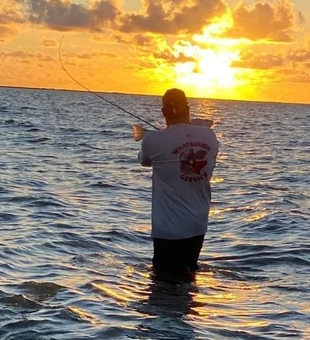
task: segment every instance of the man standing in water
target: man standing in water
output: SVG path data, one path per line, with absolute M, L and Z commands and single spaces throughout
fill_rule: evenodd
M 154 246 L 153 268 L 159 272 L 192 272 L 198 269 L 197 261 L 203 244 L 204 236 L 206 232 L 211 198 L 210 182 L 215 164 L 219 144 L 214 132 L 210 128 L 192 125 L 190 119 L 189 109 L 185 93 L 178 89 L 171 89 L 166 92 L 163 98 L 163 104 L 162 113 L 166 120 L 167 128 L 159 131 L 150 131 L 145 134 L 142 144 L 142 149 L 139 155 L 139 160 L 143 166 L 153 166 L 152 226 L 152 235 Z

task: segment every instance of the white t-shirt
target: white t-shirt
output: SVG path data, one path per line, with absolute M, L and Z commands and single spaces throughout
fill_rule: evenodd
M 143 166 L 153 166 L 152 222 L 152 237 L 166 239 L 183 239 L 205 234 L 207 230 L 207 226 L 211 197 L 210 181 L 214 167 L 219 144 L 214 132 L 209 128 L 186 124 L 174 124 L 164 130 L 147 132 L 143 139 L 142 150 L 139 154 L 139 160 Z

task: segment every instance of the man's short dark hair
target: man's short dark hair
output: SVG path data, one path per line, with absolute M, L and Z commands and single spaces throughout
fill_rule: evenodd
M 187 99 L 185 94 L 184 91 L 174 88 L 172 89 L 167 90 L 163 97 L 163 107 L 166 111 L 170 111 L 171 114 L 179 115 L 184 115 L 187 113 L 188 105 Z

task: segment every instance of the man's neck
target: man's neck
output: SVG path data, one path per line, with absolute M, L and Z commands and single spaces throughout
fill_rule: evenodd
M 166 122 L 167 126 L 168 127 L 172 125 L 179 124 L 189 124 L 190 122 L 189 117 L 178 117 L 174 118 L 166 118 Z

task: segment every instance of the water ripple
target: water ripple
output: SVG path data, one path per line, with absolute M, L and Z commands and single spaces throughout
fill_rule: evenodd
M 212 119 L 221 145 L 217 167 L 212 181 L 213 195 L 209 227 L 200 259 L 200 269 L 195 276 L 165 277 L 166 283 L 152 271 L 152 241 L 150 235 L 151 171 L 140 167 L 136 160 L 140 144 L 133 141 L 131 126 L 135 120 L 94 99 L 87 93 L 59 91 L 0 89 L 1 134 L 0 175 L 0 340 L 26 340 L 143 339 L 162 340 L 235 339 L 256 340 L 309 339 L 310 250 L 309 231 L 310 206 L 309 159 L 310 106 L 194 99 L 189 100 L 193 116 Z M 159 97 L 106 94 L 107 98 L 149 120 L 155 119 L 163 124 L 160 112 L 161 102 Z

